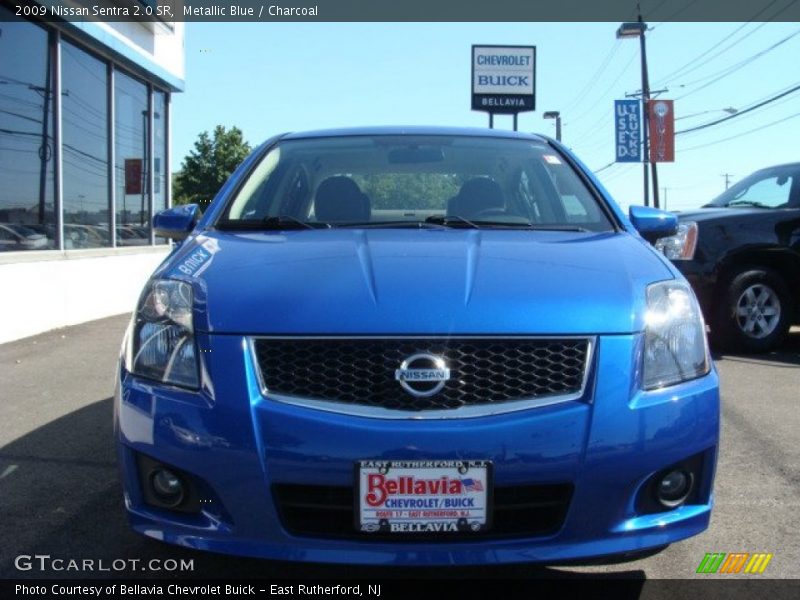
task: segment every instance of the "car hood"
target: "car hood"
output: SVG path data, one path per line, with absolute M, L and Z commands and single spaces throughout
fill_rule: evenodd
M 627 233 L 598 234 L 510 230 L 407 229 L 338 229 L 255 233 L 206 232 L 188 239 L 160 268 L 157 275 L 193 280 L 196 294 L 196 328 L 216 333 L 333 335 L 342 334 L 379 335 L 404 334 L 580 334 L 627 333 L 642 330 L 646 283 L 674 277 L 668 267 L 645 242 Z

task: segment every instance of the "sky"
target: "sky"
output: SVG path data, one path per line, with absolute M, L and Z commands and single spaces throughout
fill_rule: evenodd
M 177 169 L 201 132 L 220 125 L 239 127 L 253 146 L 280 132 L 363 125 L 428 125 L 488 127 L 488 114 L 470 110 L 472 44 L 537 46 L 536 111 L 519 114 L 519 130 L 555 136 L 554 121 L 541 118 L 545 111 L 558 110 L 562 116 L 562 140 L 592 169 L 622 207 L 643 203 L 642 164 L 612 164 L 614 159 L 613 101 L 641 89 L 639 42 L 635 39 L 617 40 L 615 23 L 188 23 L 186 27 L 186 91 L 172 96 L 173 163 Z M 677 131 L 725 117 L 724 109 L 742 110 L 800 83 L 800 23 L 656 23 L 646 35 L 651 90 L 666 90 L 657 97 L 674 100 Z M 751 112 L 703 130 L 676 136 L 676 162 L 658 164 L 661 204 L 671 210 L 690 209 L 706 203 L 725 190 L 725 173 L 732 184 L 761 167 L 800 160 L 800 91 Z M 512 129 L 511 116 L 496 116 L 495 128 Z

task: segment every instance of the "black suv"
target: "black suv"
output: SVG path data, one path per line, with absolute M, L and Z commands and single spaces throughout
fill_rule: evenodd
M 761 169 L 739 182 L 701 209 L 679 213 L 679 230 L 675 236 L 658 240 L 656 246 L 672 260 L 692 284 L 711 329 L 712 339 L 718 346 L 735 351 L 762 352 L 775 348 L 783 339 L 792 325 L 800 322 L 800 162 Z

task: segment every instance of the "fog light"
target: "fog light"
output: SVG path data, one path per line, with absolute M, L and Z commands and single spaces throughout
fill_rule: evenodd
M 185 496 L 184 485 L 180 477 L 168 469 L 160 468 L 155 470 L 151 473 L 150 480 L 153 492 L 158 499 L 165 505 L 169 507 L 174 507 L 180 505 Z
M 677 469 L 669 472 L 664 475 L 658 483 L 656 490 L 656 494 L 658 499 L 661 504 L 669 508 L 674 508 L 684 502 L 691 492 L 693 483 L 693 475 L 685 470 L 681 469 Z

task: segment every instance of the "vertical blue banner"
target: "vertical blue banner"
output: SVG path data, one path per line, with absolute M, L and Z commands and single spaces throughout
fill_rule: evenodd
M 642 124 L 641 120 L 640 101 L 634 99 L 630 100 L 615 100 L 615 150 L 616 162 L 641 162 Z

